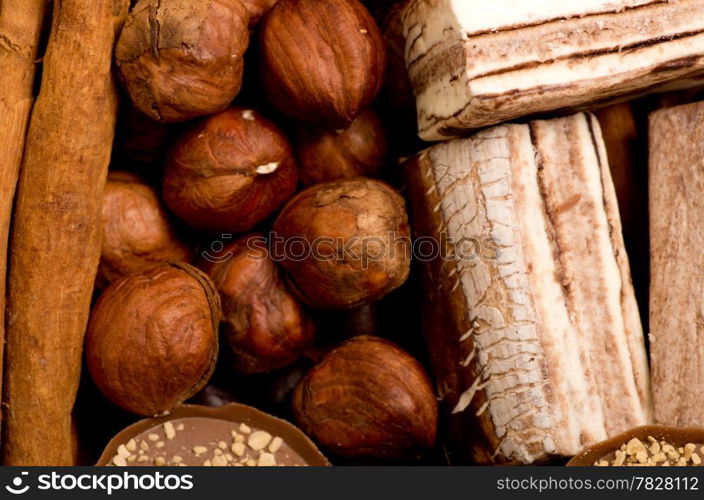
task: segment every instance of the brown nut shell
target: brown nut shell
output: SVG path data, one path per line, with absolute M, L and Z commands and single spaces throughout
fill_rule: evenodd
M 316 128 L 304 128 L 300 130 L 297 145 L 297 157 L 299 161 L 301 182 L 306 186 L 322 182 L 365 176 L 374 177 L 379 176 L 386 161 L 388 150 L 387 137 L 384 125 L 374 111 L 368 109 L 361 114 L 345 129 L 336 131 Z
M 230 347 L 234 355 L 233 366 L 239 372 L 245 374 L 267 372 L 282 368 L 297 360 L 314 339 L 315 326 L 299 302 L 288 289 L 281 270 L 270 257 L 266 239 L 259 233 L 240 238 L 227 246 L 218 255 L 208 259 L 201 267 L 211 277 L 220 295 L 223 312 L 221 327 L 224 340 Z
M 386 54 L 382 36 L 373 18 L 359 0 L 279 0 L 264 21 L 260 35 L 261 57 L 260 75 L 268 98 L 281 111 L 297 119 L 332 128 L 343 128 L 349 125 L 356 116 L 371 103 L 383 83 Z
M 241 108 L 231 108 L 210 117 L 195 125 L 177 140 L 170 153 L 163 179 L 163 196 L 166 204 L 178 217 L 194 228 L 211 233 L 238 233 L 248 231 L 271 214 L 293 195 L 297 181 L 297 170 L 291 147 L 282 132 L 271 122 L 253 110 Z
M 249 24 L 250 28 L 256 26 L 269 11 L 276 4 L 277 0 L 242 0 L 244 5 L 248 12 L 249 16 Z
M 289 283 L 303 301 L 314 307 L 324 309 L 348 309 L 379 299 L 402 285 L 407 278 L 410 270 L 411 250 L 408 219 L 403 198 L 384 182 L 361 178 L 318 184 L 300 193 L 286 205 L 275 222 L 272 249 L 275 260 L 280 261 L 288 273 Z
M 169 412 L 200 390 L 207 382 L 214 370 L 218 352 L 217 328 L 220 316 L 220 302 L 215 287 L 207 276 L 189 264 L 171 263 L 162 265 L 117 281 L 105 290 L 92 311 L 88 327 L 86 343 L 87 364 L 94 381 L 103 394 L 115 404 L 136 414 L 151 416 Z
M 154 189 L 145 183 L 139 176 L 126 172 L 114 171 L 109 174 L 103 198 L 103 229 L 104 233 L 97 279 L 97 286 L 102 289 L 119 278 L 157 266 L 162 263 L 173 261 L 191 262 L 194 251 L 179 238 L 170 217 Z
M 249 42 L 248 13 L 241 0 L 140 0 L 129 14 L 116 47 L 116 60 L 121 79 L 134 104 L 144 113 L 153 119 L 162 122 L 179 122 L 225 109 L 238 93 L 242 84 L 243 56 Z
M 360 336 L 347 341 L 326 355 L 322 362 L 312 369 L 295 390 L 292 405 L 297 424 L 320 444 L 338 455 L 348 457 L 394 458 L 415 457 L 435 444 L 438 419 L 437 401 L 428 376 L 416 360 L 392 343 L 378 337 Z

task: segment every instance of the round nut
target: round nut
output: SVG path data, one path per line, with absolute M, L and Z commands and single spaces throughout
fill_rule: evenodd
M 240 0 L 140 0 L 129 14 L 116 46 L 116 59 L 122 81 L 134 104 L 152 119 L 163 122 L 179 122 L 225 109 L 238 93 L 242 84 L 243 56 L 249 42 L 248 13 Z
M 174 261 L 189 262 L 193 257 L 193 250 L 180 240 L 171 221 L 156 192 L 136 175 L 131 173 L 114 171 L 109 174 L 103 198 L 103 239 L 100 262 L 97 278 L 97 286 L 102 289 L 117 279 L 151 268 L 165 262 Z
M 88 327 L 86 343 L 87 364 L 94 381 L 103 394 L 115 404 L 131 412 L 142 415 L 158 415 L 172 410 L 201 389 L 207 382 L 214 370 L 218 352 L 217 327 L 219 322 L 220 306 L 216 290 L 208 277 L 188 264 L 164 264 L 116 282 L 106 289 L 92 311 Z
M 233 366 L 240 373 L 249 374 L 273 371 L 285 367 L 298 359 L 312 342 L 315 332 L 314 323 L 307 315 L 299 301 L 291 294 L 276 263 L 270 258 L 265 237 L 259 234 L 254 234 L 242 238 L 225 247 L 218 255 L 208 259 L 201 267 L 210 276 L 219 292 L 223 308 L 222 333 L 234 354 Z
M 379 181 L 363 178 L 318 184 L 300 193 L 287 204 L 275 222 L 273 228 L 275 240 L 271 242 L 275 260 L 280 261 L 287 271 L 291 287 L 303 301 L 314 307 L 324 309 L 348 309 L 379 299 L 402 285 L 409 275 L 411 255 L 409 227 L 404 201 L 391 187 Z
M 361 114 L 344 130 L 334 131 L 323 129 L 301 129 L 297 143 L 297 154 L 300 164 L 300 176 L 303 185 L 310 185 L 322 182 L 364 176 L 377 177 L 385 163 L 388 149 L 386 132 L 383 123 L 373 111 L 367 110 Z
M 236 233 L 248 231 L 271 214 L 293 195 L 297 181 L 297 170 L 290 145 L 281 131 L 272 123 L 253 110 L 241 108 L 232 108 L 208 118 L 195 125 L 177 140 L 169 155 L 163 180 L 163 195 L 166 204 L 177 216 L 194 228 L 213 233 Z
M 416 360 L 392 343 L 376 337 L 360 336 L 347 341 L 327 354 L 321 363 L 312 369 L 294 391 L 292 407 L 297 423 L 320 444 L 338 455 L 348 457 L 393 458 L 415 457 L 435 444 L 438 416 L 437 402 L 428 376 Z
M 357 0 L 279 0 L 264 21 L 261 33 L 261 77 L 267 97 L 281 111 L 297 119 L 336 129 L 347 127 L 358 114 L 372 102 L 383 82 L 385 66 L 385 51 L 384 42 L 376 23 L 364 6 Z

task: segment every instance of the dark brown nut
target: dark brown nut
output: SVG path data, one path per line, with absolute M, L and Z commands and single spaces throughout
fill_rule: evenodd
M 131 412 L 142 415 L 158 415 L 170 411 L 198 392 L 207 382 L 214 369 L 218 352 L 217 328 L 220 316 L 220 306 L 217 292 L 209 278 L 193 267 L 186 264 L 165 264 L 115 282 L 102 294 L 92 312 L 88 327 L 86 343 L 87 364 L 94 381 L 103 394 L 115 404 Z
M 348 309 L 379 299 L 403 284 L 407 278 L 410 270 L 411 250 L 408 221 L 404 200 L 390 187 L 382 182 L 364 178 L 318 184 L 300 193 L 285 206 L 274 225 L 275 240 L 271 242 L 275 260 L 280 261 L 287 271 L 290 284 L 303 301 L 314 307 L 324 309 Z
M 358 116 L 347 129 L 334 131 L 326 129 L 312 128 L 301 129 L 297 143 L 297 157 L 299 161 L 301 182 L 306 186 L 321 182 L 365 176 L 373 177 L 378 176 L 386 161 L 388 149 L 386 132 L 383 123 L 373 111 L 367 110 Z
M 243 56 L 249 42 L 248 13 L 241 0 L 140 0 L 128 16 L 116 47 L 116 59 L 121 78 L 134 104 L 152 119 L 163 122 L 179 122 L 225 109 L 238 93 L 242 84 Z
M 194 228 L 213 233 L 246 232 L 269 216 L 294 194 L 297 181 L 297 170 L 291 147 L 282 132 L 271 122 L 252 109 L 232 108 L 207 118 L 193 127 L 177 140 L 170 153 L 163 178 L 163 196 L 166 204 L 177 216 Z
M 102 289 L 117 279 L 172 261 L 190 262 L 193 257 L 193 250 L 180 239 L 166 210 L 162 205 L 155 190 L 143 182 L 141 178 L 132 173 L 115 171 L 109 174 L 103 200 L 103 239 L 100 262 L 97 278 L 97 286 Z
M 288 289 L 278 266 L 270 257 L 266 239 L 261 234 L 254 234 L 239 239 L 226 247 L 218 255 L 208 259 L 202 266 L 214 282 L 220 294 L 223 310 L 222 333 L 234 354 L 233 366 L 239 372 L 245 374 L 268 372 L 285 367 L 298 359 L 313 340 L 316 328 L 299 302 Z
M 383 39 L 375 22 L 364 6 L 356 0 L 280 0 L 265 19 L 261 33 L 261 77 L 267 97 L 281 111 L 295 118 L 335 129 L 347 127 L 357 115 L 371 103 L 382 85 L 385 66 L 385 49 Z
M 278 0 L 242 0 L 245 7 L 249 14 L 249 26 L 252 27 L 256 26 L 275 4 Z
M 438 418 L 437 402 L 428 376 L 416 360 L 392 343 L 376 337 L 360 336 L 347 341 L 330 352 L 321 363 L 312 369 L 295 390 L 293 397 L 293 411 L 298 425 L 321 445 L 338 455 L 346 457 L 394 458 L 414 457 L 431 448 L 435 444 Z

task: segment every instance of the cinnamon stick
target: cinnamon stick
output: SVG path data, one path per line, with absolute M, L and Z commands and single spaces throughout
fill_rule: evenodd
M 128 0 L 55 0 L 51 30 L 44 62 L 41 88 L 31 117 L 20 174 L 10 247 L 4 411 L 5 415 L 3 458 L 6 465 L 72 465 L 71 413 L 79 382 L 82 346 L 99 257 L 101 200 L 113 138 L 117 111 L 117 97 L 111 66 L 116 34 L 128 8 Z
M 7 248 L 12 206 L 24 145 L 26 132 L 34 97 L 33 90 L 36 64 L 42 30 L 48 9 L 48 0 L 4 0 L 0 5 L 0 88 L 3 89 L 0 98 L 0 318 L 4 318 L 6 289 L 7 259 Z M 0 394 L 2 385 L 2 361 L 4 346 L 5 328 L 4 321 L 0 319 Z

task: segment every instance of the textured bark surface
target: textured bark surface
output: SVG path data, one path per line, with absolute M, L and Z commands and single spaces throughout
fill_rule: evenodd
M 48 9 L 48 0 L 3 0 L 0 4 L 0 92 L 0 319 L 0 381 L 0 394 L 2 383 L 2 364 L 5 332 L 4 317 L 6 293 L 7 251 L 12 206 L 24 145 L 26 131 L 34 98 L 33 88 L 36 64 L 42 30 Z
M 406 38 L 406 59 L 417 100 L 419 131 L 424 140 L 437 140 L 457 135 L 469 130 L 532 114 L 596 104 L 618 96 L 642 93 L 648 89 L 680 78 L 701 77 L 704 66 L 704 3 L 699 0 L 592 0 L 581 2 L 550 0 L 534 5 L 531 1 L 517 4 L 511 0 L 485 1 L 413 0 L 404 13 L 404 30 Z
M 100 250 L 101 199 L 115 126 L 117 99 L 111 71 L 112 54 L 116 33 L 126 13 L 128 1 L 55 0 L 51 32 L 44 61 L 41 89 L 32 113 L 18 187 L 11 242 L 7 326 L 7 346 L 4 403 L 5 416 L 3 458 L 7 465 L 67 465 L 73 462 L 71 450 L 71 412 L 79 380 L 83 340 Z
M 432 363 L 450 422 L 449 443 L 458 461 L 532 463 L 557 455 L 572 456 L 586 446 L 650 420 L 651 409 L 648 371 L 642 331 L 622 239 L 618 209 L 598 122 L 592 115 L 578 114 L 567 118 L 494 127 L 467 138 L 444 143 L 421 153 L 407 166 L 413 225 L 416 235 L 436 238 L 445 252 L 442 258 L 427 259 L 422 266 L 427 305 L 423 315 Z
M 702 304 L 704 293 L 704 223 L 702 216 L 704 209 L 704 131 L 701 125 L 704 118 L 704 102 L 656 111 L 650 117 L 650 219 L 651 267 L 650 314 L 652 380 L 656 423 L 677 426 L 704 426 L 704 411 L 701 380 L 704 375 L 704 308 Z

